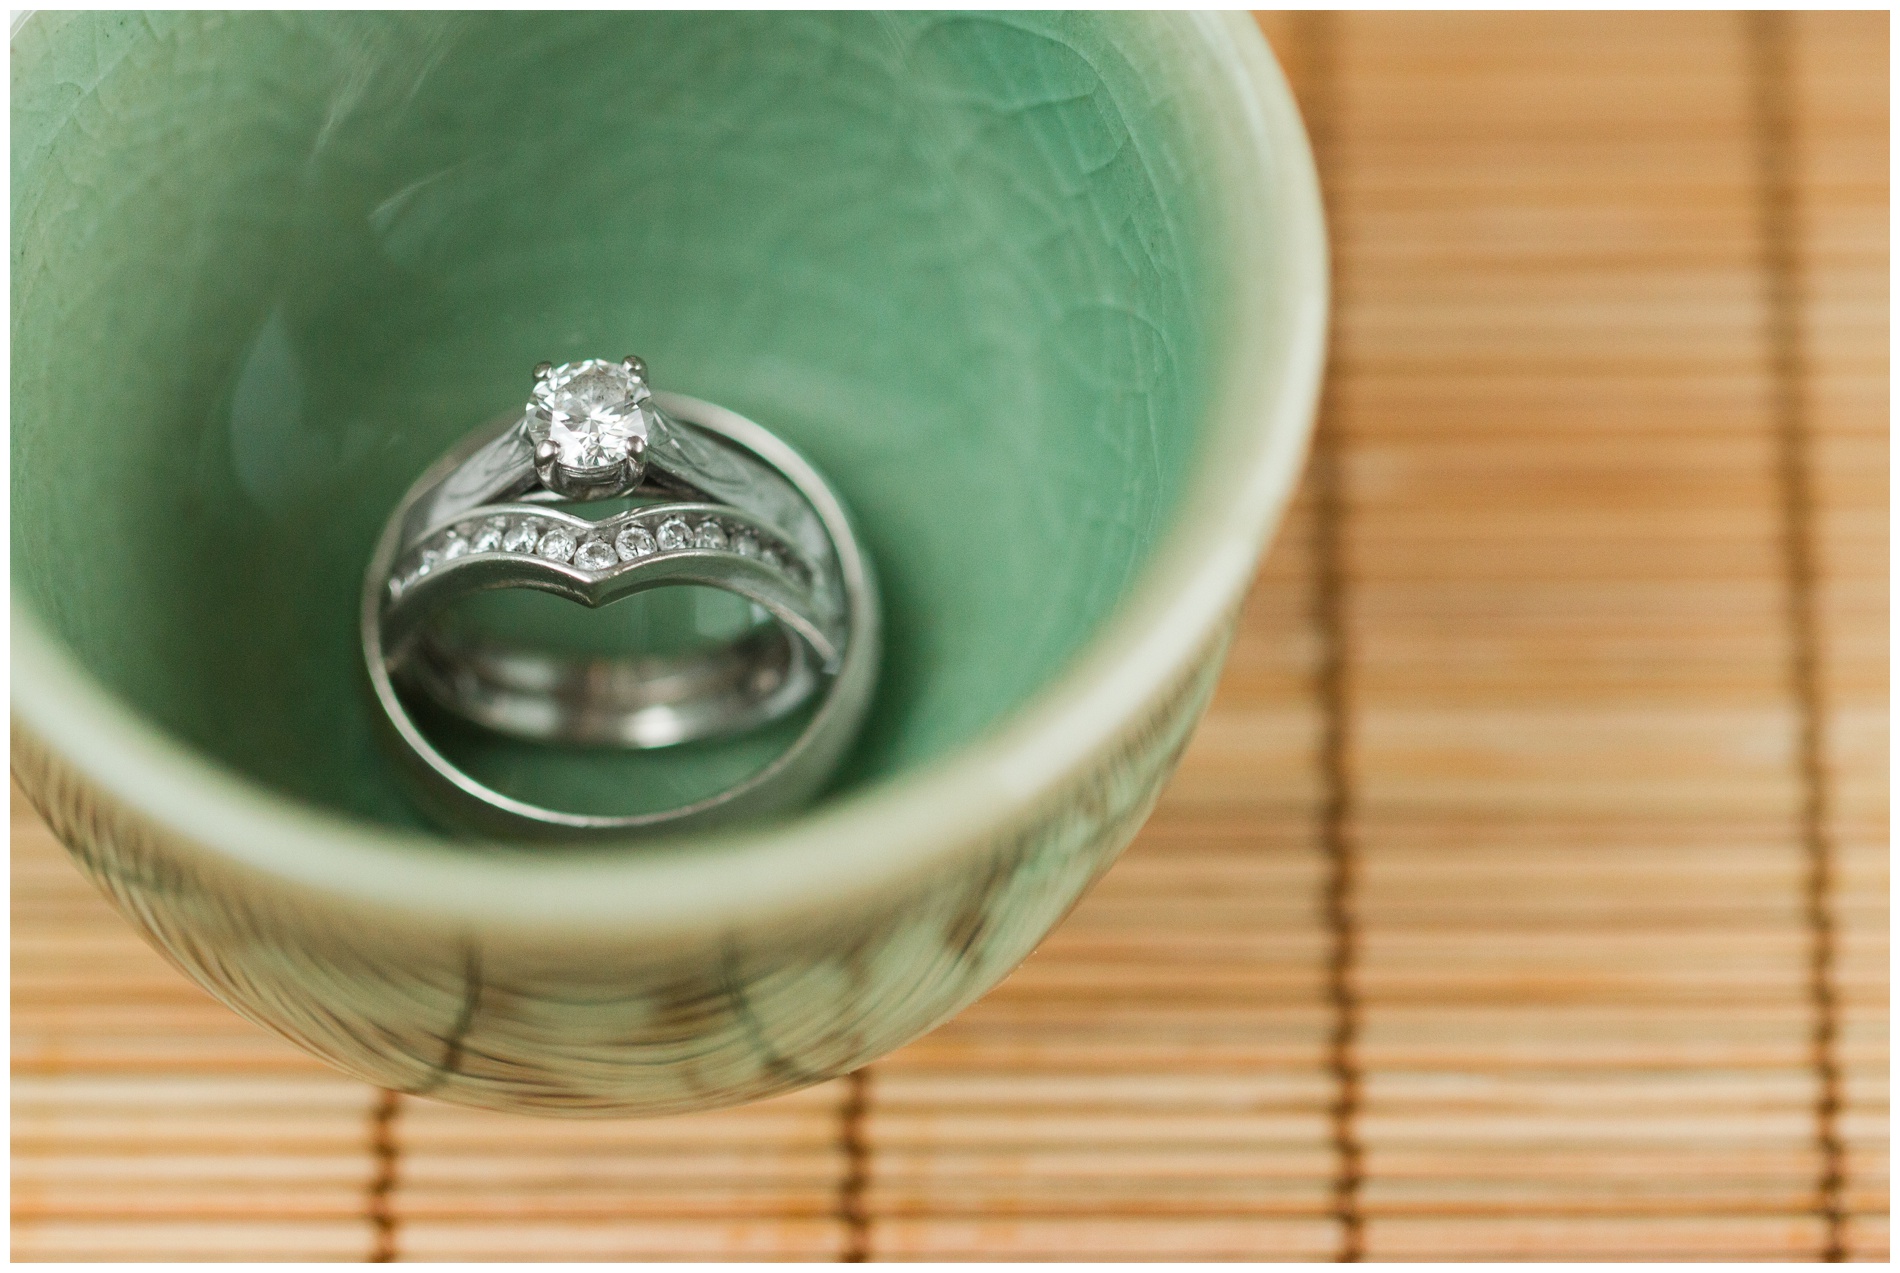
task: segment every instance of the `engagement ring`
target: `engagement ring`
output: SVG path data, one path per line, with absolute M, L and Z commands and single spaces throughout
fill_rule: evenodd
M 811 465 L 767 429 L 713 404 L 652 390 L 640 358 L 539 365 L 525 410 L 477 431 L 432 466 L 395 507 L 367 572 L 361 611 L 362 645 L 372 688 L 401 756 L 437 812 L 485 832 L 572 840 L 780 811 L 810 797 L 829 775 L 861 724 L 875 675 L 879 628 L 875 584 L 843 505 Z M 542 808 L 492 790 L 450 762 L 419 729 L 404 698 L 420 694 L 459 717 L 503 734 L 540 743 L 651 748 L 748 732 L 818 700 L 812 720 L 787 750 L 753 776 L 718 794 L 660 813 L 601 817 Z M 758 622 L 728 641 L 679 653 L 591 657 L 470 638 L 443 618 L 454 602 L 493 589 L 540 589 L 593 608 L 668 584 L 709 586 L 746 598 Z M 610 502 L 604 516 L 586 517 L 587 506 Z

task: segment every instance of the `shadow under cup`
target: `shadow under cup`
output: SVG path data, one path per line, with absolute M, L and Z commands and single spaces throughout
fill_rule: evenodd
M 1172 518 L 1197 455 L 1234 286 L 1221 268 L 1214 182 L 1181 89 L 1207 56 L 1185 24 L 1131 14 L 164 14 L 43 14 L 14 38 L 12 540 L 17 593 L 90 672 L 162 729 L 282 794 L 389 826 L 422 827 L 377 742 L 356 641 L 357 593 L 382 519 L 415 476 L 467 430 L 522 401 L 536 361 L 642 353 L 661 386 L 728 405 L 786 437 L 828 476 L 853 512 L 883 589 L 886 650 L 871 718 L 832 790 L 850 791 L 929 763 L 986 732 L 1052 680 L 1106 622 Z M 664 808 L 765 761 L 783 737 L 639 755 L 462 738 L 468 767 L 509 793 L 589 813 Z M 728 622 L 691 594 L 624 601 L 621 634 Z

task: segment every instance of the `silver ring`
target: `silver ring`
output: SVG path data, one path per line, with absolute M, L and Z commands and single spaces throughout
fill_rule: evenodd
M 729 506 L 677 503 L 644 506 L 598 521 L 525 503 L 497 505 L 403 547 L 385 584 L 389 596 L 380 616 L 383 657 L 402 683 L 421 690 L 451 712 L 501 733 L 536 741 L 648 748 L 744 732 L 801 707 L 818 687 L 819 674 L 837 671 L 848 631 L 837 592 L 812 587 L 814 574 L 773 531 Z M 522 649 L 443 630 L 433 622 L 460 598 L 499 588 L 534 588 L 598 607 L 633 593 L 668 584 L 705 584 L 746 597 L 769 622 L 725 645 L 676 657 L 586 658 Z
M 392 512 L 366 574 L 360 621 L 365 665 L 391 740 L 432 812 L 482 833 L 572 840 L 699 825 L 784 810 L 814 795 L 842 757 L 867 710 L 878 658 L 879 624 L 875 583 L 842 503 L 810 464 L 764 427 L 708 402 L 649 390 L 643 362 L 542 364 L 527 411 L 478 430 L 429 469 Z M 738 785 L 678 809 L 619 816 L 568 813 L 527 803 L 487 787 L 449 761 L 416 725 L 403 694 L 423 694 L 450 712 L 499 732 L 534 741 L 644 748 L 744 732 L 819 700 L 811 719 L 786 751 Z M 679 584 L 717 587 L 750 601 L 754 625 L 726 644 L 669 656 L 580 657 L 514 647 L 459 632 L 443 618 L 451 604 L 478 591 L 532 588 L 595 607 L 650 588 Z M 634 505 L 594 519 L 552 504 L 630 499 Z

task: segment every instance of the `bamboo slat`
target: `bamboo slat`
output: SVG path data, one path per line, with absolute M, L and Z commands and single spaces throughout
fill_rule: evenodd
M 1375 1259 L 1525 1255 L 1797 1257 L 1830 1245 L 1816 1122 L 1815 1019 L 1798 745 L 1803 706 L 1792 683 L 1786 529 L 1757 84 L 1748 25 L 1719 15 L 1414 17 L 1342 20 L 1332 29 L 1334 142 L 1327 164 L 1342 271 L 1335 418 L 1343 449 L 1341 530 L 1353 748 L 1350 767 L 1362 1023 L 1363 1250 Z M 1476 856 L 1483 888 L 1422 893 L 1417 884 Z M 1850 1177 L 1845 1205 L 1877 1207 L 1878 1195 Z M 1460 1015 L 1470 1032 L 1450 1054 L 1442 1045 Z
M 1828 828 L 1837 857 L 1828 900 L 1836 926 L 1845 1168 L 1851 1211 L 1849 1251 L 1878 1257 L 1888 1252 L 1889 1129 L 1888 686 L 1889 206 L 1884 164 L 1889 157 L 1887 26 L 1885 15 L 1804 15 L 1791 49 L 1796 79 L 1798 260 L 1807 337 L 1801 349 L 1804 402 L 1813 429 L 1821 691 L 1827 715 Z
M 183 979 L 138 939 L 79 875 L 15 791 L 12 829 L 12 1256 L 17 1260 L 354 1259 L 370 1249 L 364 1199 L 373 1173 L 367 1129 L 375 1095 L 236 1017 Z
M 420 1260 L 485 1260 L 777 1258 L 829 1259 L 843 1242 L 836 1202 L 845 1167 L 838 1134 L 840 1085 L 835 1083 L 756 1105 L 676 1119 L 573 1123 L 497 1115 L 405 1100 L 398 1132 L 402 1151 L 400 1207 L 403 1256 Z
M 1886 14 L 1272 14 L 1263 21 L 1301 96 L 1321 156 L 1338 269 L 1335 358 L 1314 468 L 1252 592 L 1215 704 L 1155 816 L 1130 852 L 1022 970 L 958 1019 L 853 1078 L 741 1110 L 635 1123 L 538 1122 L 384 1097 L 339 1078 L 209 1001 L 144 948 L 84 885 L 17 799 L 14 828 L 14 1257 L 24 1259 L 1204 1258 L 1571 1259 L 1887 1258 L 1887 93 Z

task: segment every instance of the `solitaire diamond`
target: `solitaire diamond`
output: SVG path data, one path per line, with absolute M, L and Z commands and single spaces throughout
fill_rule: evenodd
M 574 471 L 610 470 L 643 454 L 651 430 L 653 409 L 648 388 L 641 377 L 624 365 L 596 358 L 557 366 L 535 384 L 527 411 L 529 436 L 537 446 L 550 441 L 557 450 L 557 460 L 562 468 Z

